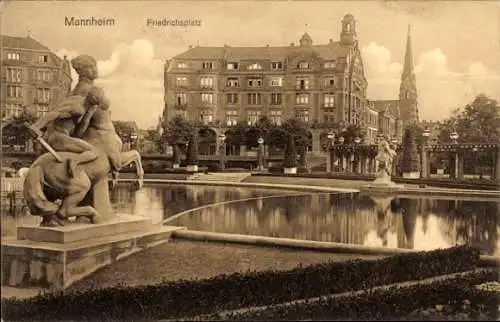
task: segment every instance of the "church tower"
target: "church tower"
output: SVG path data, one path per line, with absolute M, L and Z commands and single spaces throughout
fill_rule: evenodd
M 402 73 L 399 96 L 401 117 L 403 124 L 403 128 L 414 123 L 418 123 L 418 110 L 417 95 L 416 80 L 414 71 L 413 57 L 411 43 L 411 30 L 409 25 L 408 30 L 406 48 L 403 71 Z

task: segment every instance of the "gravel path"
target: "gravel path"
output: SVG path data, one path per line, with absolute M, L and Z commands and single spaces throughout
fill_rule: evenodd
M 100 270 L 71 286 L 70 290 L 89 288 L 102 288 L 124 284 L 129 286 L 161 283 L 163 281 L 202 279 L 224 274 L 272 269 L 285 270 L 294 268 L 300 264 L 304 266 L 329 261 L 343 261 L 357 258 L 370 259 L 382 258 L 383 256 L 347 254 L 337 254 L 272 248 L 256 247 L 243 245 L 185 241 L 178 241 L 174 241 L 160 245 L 130 256 L 118 262 L 112 264 Z

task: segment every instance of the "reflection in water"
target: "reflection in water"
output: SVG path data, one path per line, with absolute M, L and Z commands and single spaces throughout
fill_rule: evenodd
M 485 254 L 500 256 L 499 233 L 500 224 L 498 203 L 473 201 L 367 197 L 354 193 L 316 194 L 308 194 L 272 189 L 229 187 L 196 185 L 150 185 L 138 191 L 131 190 L 129 185 L 121 185 L 113 190 L 110 197 L 116 212 L 151 217 L 154 224 L 183 211 L 220 202 L 235 201 L 194 210 L 170 221 L 169 225 L 185 226 L 194 230 L 257 235 L 347 243 L 372 246 L 426 250 L 451 247 L 457 244 L 469 244 L 480 249 Z M 15 226 L 28 219 L 37 218 L 32 216 L 17 216 L 6 221 L 6 214 L 2 214 L 2 236 L 15 234 Z
M 498 233 L 499 227 L 498 204 L 494 202 L 440 200 L 401 198 L 372 198 L 349 193 L 350 194 L 318 194 L 267 198 L 263 198 L 214 206 L 194 211 L 175 219 L 168 224 L 184 226 L 196 230 L 290 238 L 347 243 L 362 245 L 425 250 L 451 247 L 457 244 L 469 244 L 480 248 L 483 254 L 499 255 L 499 244 Z

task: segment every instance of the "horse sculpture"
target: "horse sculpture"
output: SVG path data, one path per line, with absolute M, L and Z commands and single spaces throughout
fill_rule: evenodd
M 71 217 L 86 218 L 92 223 L 97 223 L 110 218 L 113 214 L 109 197 L 108 176 L 110 172 L 114 173 L 113 182 L 116 183 L 118 170 L 124 166 L 135 163 L 137 171 L 137 189 L 142 186 L 144 173 L 139 152 L 135 150 L 123 152 L 121 150 L 123 144 L 112 123 L 109 109 L 90 108 L 80 120 L 75 129 L 75 136 L 80 137 L 93 146 L 93 157 L 89 157 L 84 153 L 78 153 L 61 151 L 45 153 L 34 162 L 27 173 L 24 185 L 24 197 L 31 215 L 38 215 L 42 217 L 41 226 L 63 226 L 69 223 Z M 60 161 L 69 159 L 75 164 L 69 176 L 67 163 Z M 37 139 L 42 140 L 39 135 L 37 135 Z

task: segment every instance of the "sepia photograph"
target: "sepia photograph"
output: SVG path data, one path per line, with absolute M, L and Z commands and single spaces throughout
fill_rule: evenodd
M 1 217 L 1 321 L 350 321 L 427 320 L 500 321 L 500 1 L 390 0 L 100 0 L 0 0 Z

